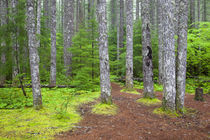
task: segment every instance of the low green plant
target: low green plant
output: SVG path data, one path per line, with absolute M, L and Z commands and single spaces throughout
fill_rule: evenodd
M 162 104 L 161 103 L 161 101 L 159 99 L 155 98 L 141 98 L 137 100 L 137 102 L 147 106 L 156 105 Z
M 114 104 L 104 104 L 101 103 L 94 105 L 92 109 L 92 113 L 100 115 L 116 115 L 117 113 L 118 107 Z
M 169 110 L 166 110 L 161 107 L 159 108 L 155 108 L 157 109 L 153 110 L 153 113 L 159 115 L 163 115 L 171 117 L 178 117 L 181 115 L 179 114 L 174 111 L 173 112 Z
M 135 90 L 136 89 L 130 90 L 126 90 L 128 89 L 124 88 L 119 92 L 122 92 L 132 94 L 141 94 Z

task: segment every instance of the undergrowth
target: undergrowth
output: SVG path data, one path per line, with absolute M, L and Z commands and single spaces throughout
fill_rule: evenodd
M 136 89 L 130 90 L 126 90 L 128 89 L 124 88 L 119 92 L 122 92 L 132 94 L 141 94 L 135 90 Z
M 162 104 L 161 103 L 161 101 L 159 99 L 155 98 L 141 98 L 137 100 L 137 102 L 147 106 L 156 105 Z
M 104 104 L 101 103 L 94 105 L 92 109 L 92 113 L 100 115 L 116 115 L 117 113 L 118 107 L 114 104 Z
M 11 106 L 13 103 L 18 104 L 16 102 L 12 102 L 13 98 L 13 95 L 11 95 L 11 100 L 8 101 L 7 106 L 5 105 L 3 106 L 7 108 L 13 107 L 14 109 L 0 109 L 0 139 L 51 139 L 57 133 L 69 130 L 77 123 L 81 120 L 81 116 L 76 110 L 79 105 L 93 101 L 99 97 L 99 92 L 77 91 L 73 89 L 54 89 L 42 89 L 43 105 L 43 109 L 38 111 L 33 109 L 33 107 L 25 106 L 25 101 L 20 102 L 19 109 L 16 109 L 16 105 Z M 0 93 L 6 94 L 11 94 L 16 94 L 22 97 L 20 89 L 0 89 Z M 29 105 L 32 106 L 32 98 L 31 100 L 32 93 L 31 89 L 27 89 L 28 100 L 30 99 Z M 24 96 L 19 99 L 25 98 Z

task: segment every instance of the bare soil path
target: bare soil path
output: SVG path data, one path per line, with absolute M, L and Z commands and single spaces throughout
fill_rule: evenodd
M 185 100 L 185 106 L 188 107 L 193 108 L 197 110 L 196 114 L 189 115 L 176 118 L 171 118 L 166 116 L 162 116 L 156 115 L 152 113 L 154 109 L 159 107 L 162 105 L 150 106 L 150 107 L 142 105 L 136 102 L 136 100 L 142 97 L 142 94 L 138 95 L 129 94 L 120 92 L 121 88 L 118 84 L 112 83 L 112 92 L 113 102 L 119 107 L 119 111 L 117 115 L 113 116 L 109 116 L 97 115 L 91 113 L 91 104 L 84 105 L 80 109 L 83 116 L 83 119 L 78 125 L 75 129 L 68 132 L 63 133 L 55 137 L 56 139 L 61 140 L 142 140 L 180 140 L 210 140 L 210 95 L 204 95 L 205 101 L 203 102 L 194 101 L 194 96 L 187 94 Z M 156 92 L 157 98 L 162 99 L 162 95 L 160 92 Z M 137 90 L 141 93 L 143 91 Z

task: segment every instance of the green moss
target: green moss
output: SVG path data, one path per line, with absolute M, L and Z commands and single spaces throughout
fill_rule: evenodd
M 122 92 L 132 94 L 141 94 L 135 90 L 136 89 L 130 90 L 126 90 L 128 89 L 124 88 L 119 92 Z
M 39 111 L 34 109 L 33 107 L 28 108 L 12 109 L 14 110 L 2 109 L 0 111 L 0 139 L 52 139 L 57 133 L 69 130 L 77 123 L 82 119 L 80 115 L 77 111 L 77 107 L 82 104 L 87 103 L 93 101 L 100 96 L 100 92 L 89 92 L 81 95 L 75 96 L 75 91 L 72 89 L 55 89 L 57 90 L 42 89 L 43 104 L 43 108 Z M 27 94 L 32 94 L 29 88 Z
M 117 113 L 118 107 L 116 105 L 112 104 L 104 104 L 100 103 L 95 105 L 94 105 L 92 109 L 92 113 L 102 115 L 116 115 Z
M 155 98 L 141 98 L 137 100 L 137 102 L 145 105 L 148 106 L 161 104 L 161 101 L 159 99 Z
M 164 110 L 161 106 L 160 108 L 156 108 L 153 112 L 154 114 L 161 115 L 165 115 L 171 117 L 178 117 L 181 115 L 175 112 L 176 111 Z

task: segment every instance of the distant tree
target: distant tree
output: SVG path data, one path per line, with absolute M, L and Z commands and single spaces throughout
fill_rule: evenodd
M 136 0 L 136 20 L 139 20 L 139 0 Z
M 99 50 L 100 68 L 100 78 L 101 96 L 101 102 L 104 103 L 108 103 L 106 104 L 112 103 L 111 94 L 110 74 L 109 60 L 108 49 L 107 29 L 106 9 L 106 0 L 97 0 L 98 4 L 97 6 L 97 10 L 99 25 Z
M 203 8 L 202 17 L 202 21 L 207 21 L 207 0 L 203 0 L 203 6 L 202 10 Z
M 147 98 L 154 98 L 154 93 L 153 73 L 152 55 L 151 37 L 151 27 L 150 12 L 150 4 L 148 0 L 142 0 L 141 3 L 142 27 L 142 47 L 143 65 L 143 74 L 144 92 L 144 97 Z
M 127 45 L 126 43 L 127 48 L 126 53 L 126 88 L 129 90 L 133 90 L 133 0 L 126 0 L 126 41 Z
M 195 0 L 190 0 L 190 20 L 189 21 L 191 25 L 192 23 L 191 27 L 196 27 L 194 26 L 195 20 Z
M 34 0 L 27 0 L 27 21 L 28 37 L 28 41 L 30 60 L 31 78 L 32 84 L 33 100 L 33 104 L 35 109 L 40 109 L 42 106 L 42 100 L 40 84 L 39 69 L 39 57 L 37 48 L 36 37 L 35 17 L 34 8 Z

